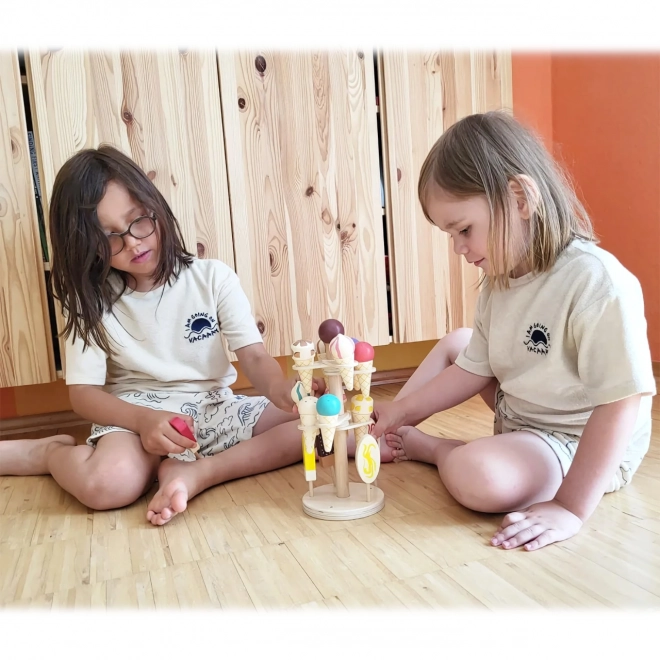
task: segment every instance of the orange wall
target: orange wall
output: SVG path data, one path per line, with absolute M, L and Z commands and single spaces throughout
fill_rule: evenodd
M 552 75 L 552 58 L 549 53 L 527 54 L 517 54 L 513 53 L 512 58 L 513 107 L 515 116 L 533 128 L 544 141 L 547 149 L 552 150 L 553 138 Z
M 536 129 L 570 173 L 592 219 L 602 247 L 611 252 L 639 279 L 644 293 L 649 340 L 653 359 L 660 362 L 660 197 L 660 55 L 629 55 L 513 54 L 513 83 L 514 113 Z
M 660 359 L 660 55 L 609 55 L 591 56 L 559 55 L 552 59 L 553 132 L 556 155 L 562 158 L 574 177 L 591 216 L 602 247 L 611 252 L 639 279 L 643 289 L 651 350 L 655 362 Z

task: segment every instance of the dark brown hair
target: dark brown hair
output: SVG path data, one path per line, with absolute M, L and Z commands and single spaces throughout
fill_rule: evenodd
M 104 314 L 111 312 L 113 304 L 125 291 L 129 283 L 128 274 L 110 267 L 110 246 L 97 217 L 97 206 L 103 197 L 108 183 L 113 181 L 124 186 L 132 198 L 156 215 L 160 249 L 159 261 L 154 274 L 155 281 L 162 284 L 173 282 L 181 271 L 193 262 L 193 256 L 185 250 L 182 235 L 177 221 L 164 197 L 144 172 L 129 157 L 110 145 L 102 145 L 97 149 L 84 149 L 66 161 L 57 174 L 52 191 L 49 214 L 49 228 L 52 246 L 51 283 L 54 297 L 61 303 L 65 319 L 64 337 L 82 338 L 85 348 L 93 342 L 108 354 L 113 353 L 102 322 Z
M 503 110 L 468 116 L 453 124 L 432 147 L 421 169 L 418 185 L 418 196 L 425 215 L 429 221 L 426 203 L 430 187 L 435 184 L 448 193 L 458 197 L 485 195 L 490 208 L 491 219 L 488 240 L 488 257 L 494 271 L 488 278 L 497 288 L 508 288 L 510 274 L 522 257 L 528 259 L 532 272 L 545 272 L 552 268 L 558 256 L 575 237 L 595 242 L 591 221 L 567 176 L 546 150 L 539 138 Z M 532 211 L 529 224 L 529 254 L 516 255 L 510 213 L 511 180 L 520 183 Z M 531 178 L 538 188 L 538 198 L 531 198 L 521 174 Z

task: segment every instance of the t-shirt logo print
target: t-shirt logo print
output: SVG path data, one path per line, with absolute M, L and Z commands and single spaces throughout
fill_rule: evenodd
M 208 338 L 219 333 L 219 327 L 216 319 L 211 315 L 204 312 L 198 312 L 189 317 L 185 325 L 186 334 L 185 339 L 192 343 Z
M 526 338 L 524 344 L 529 352 L 545 355 L 548 354 L 551 344 L 551 339 L 550 332 L 546 326 L 540 323 L 533 323 L 528 329 L 526 333 Z

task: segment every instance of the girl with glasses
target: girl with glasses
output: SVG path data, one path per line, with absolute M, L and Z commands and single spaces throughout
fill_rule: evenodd
M 66 378 L 73 410 L 93 423 L 86 444 L 77 446 L 71 436 L 0 442 L 0 474 L 26 475 L 51 474 L 59 485 L 92 509 L 112 509 L 130 504 L 145 493 L 157 478 L 160 487 L 149 504 L 147 519 L 160 526 L 185 509 L 189 499 L 215 484 L 282 467 L 301 460 L 299 418 L 290 393 L 295 381 L 285 379 L 278 364 L 267 352 L 237 276 L 227 265 L 215 259 L 201 260 L 186 251 L 179 225 L 164 197 L 150 179 L 132 160 L 110 145 L 78 152 L 63 165 L 55 180 L 50 208 L 50 229 L 53 252 L 51 272 L 54 295 L 61 303 L 65 320 Z M 250 381 L 263 396 L 237 396 L 230 389 L 238 374 L 225 354 L 223 335 Z M 186 423 L 180 432 L 169 423 L 177 416 Z

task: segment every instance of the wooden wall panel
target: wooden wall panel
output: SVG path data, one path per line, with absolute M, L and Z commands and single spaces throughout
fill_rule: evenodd
M 388 224 L 395 341 L 403 343 L 440 338 L 455 328 L 472 324 L 480 271 L 455 254 L 448 236 L 430 225 L 424 216 L 417 198 L 417 185 L 420 168 L 429 150 L 446 128 L 468 114 L 503 107 L 512 108 L 510 55 L 506 53 L 387 52 L 380 55 L 381 80 L 380 103 L 387 197 L 386 208 Z
M 45 52 L 30 52 L 27 64 L 32 104 L 36 115 L 36 134 L 46 210 L 57 171 L 68 158 L 81 149 L 111 143 L 132 157 L 148 174 L 168 201 L 181 226 L 187 249 L 203 258 L 218 258 L 234 268 L 234 260 L 216 53 L 188 51 L 132 52 L 78 52 L 63 50 L 50 50 Z
M 389 343 L 385 278 L 383 227 L 380 193 L 374 70 L 371 53 L 354 52 L 284 53 L 259 52 L 223 53 L 218 54 L 236 254 L 236 268 L 252 305 L 267 348 L 274 355 L 290 355 L 290 343 L 300 337 L 315 339 L 319 324 L 329 316 L 342 320 L 347 333 L 376 345 Z
M 0 51 L 0 388 L 50 382 L 55 378 L 45 287 L 44 268 L 32 178 L 24 108 L 17 51 Z

